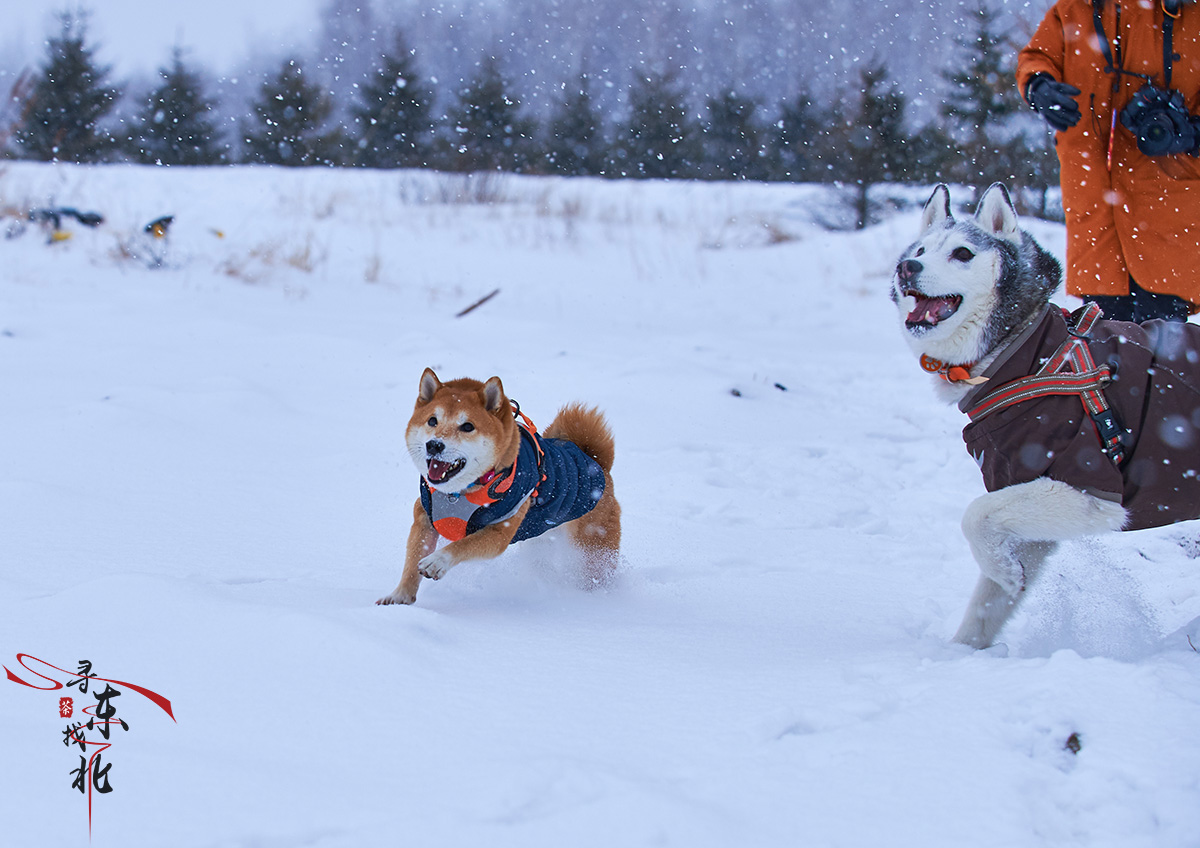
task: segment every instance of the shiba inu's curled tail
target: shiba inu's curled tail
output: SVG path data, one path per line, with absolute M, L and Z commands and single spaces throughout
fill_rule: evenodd
M 572 442 L 578 446 L 589 456 L 596 460 L 606 472 L 611 472 L 615 457 L 615 451 L 613 435 L 602 413 L 594 407 L 587 407 L 579 403 L 572 403 L 562 408 L 554 419 L 546 428 L 544 434 L 547 438 L 562 439 Z

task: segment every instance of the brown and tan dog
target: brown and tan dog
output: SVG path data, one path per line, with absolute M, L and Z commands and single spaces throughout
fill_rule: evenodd
M 484 382 L 464 378 L 442 383 L 430 368 L 421 377 L 415 409 L 406 431 L 407 448 L 421 474 L 421 497 L 416 501 L 402 577 L 394 592 L 377 600 L 378 604 L 413 604 L 422 575 L 435 580 L 463 561 L 495 558 L 511 543 L 537 536 L 556 526 L 563 525 L 572 544 L 582 555 L 585 581 L 591 586 L 605 583 L 617 566 L 620 541 L 620 508 L 614 494 L 611 473 L 614 457 L 613 437 L 601 412 L 575 403 L 562 408 L 542 436 L 509 400 L 498 376 Z M 438 550 L 439 537 L 450 541 Z

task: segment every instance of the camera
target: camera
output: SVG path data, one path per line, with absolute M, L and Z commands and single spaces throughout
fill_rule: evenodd
M 1200 118 L 1190 115 L 1186 108 L 1182 94 L 1175 90 L 1168 91 L 1148 83 L 1138 91 L 1120 114 L 1121 123 L 1133 133 L 1137 140 L 1137 148 L 1149 157 L 1185 153 L 1195 156 L 1200 155 Z

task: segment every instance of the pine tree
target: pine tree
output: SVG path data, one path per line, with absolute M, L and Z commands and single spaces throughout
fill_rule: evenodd
M 857 112 L 841 128 L 845 180 L 853 185 L 853 203 L 856 229 L 863 229 L 874 220 L 875 210 L 870 198 L 870 189 L 878 183 L 905 179 L 911 156 L 910 138 L 904 128 L 907 101 L 890 82 L 887 66 L 881 63 L 864 68 L 860 74 L 861 96 Z
M 141 162 L 168 165 L 206 165 L 218 163 L 226 159 L 213 110 L 214 101 L 206 95 L 200 74 L 184 65 L 181 49 L 175 48 L 170 66 L 158 69 L 162 83 L 148 95 L 140 112 L 133 122 L 129 143 L 133 156 Z
M 831 176 L 824 160 L 822 140 L 829 120 L 818 108 L 808 91 L 802 91 L 781 106 L 778 119 L 770 131 L 768 144 L 770 165 L 768 178 L 801 182 L 829 180 Z
M 450 117 L 450 164 L 455 170 L 476 171 L 526 171 L 533 158 L 535 124 L 521 115 L 519 101 L 509 94 L 510 85 L 501 73 L 496 58 L 488 55 L 479 63 L 477 75 L 457 95 L 457 102 Z
M 932 121 L 909 139 L 909 155 L 906 160 L 905 178 L 907 182 L 921 184 L 954 181 L 955 166 L 959 161 L 959 148 L 953 140 L 945 131 L 940 121 Z
M 112 134 L 100 126 L 100 121 L 112 110 L 120 91 L 106 83 L 111 68 L 95 64 L 94 48 L 86 44 L 86 16 L 65 14 L 60 15 L 61 29 L 60 35 L 47 41 L 48 55 L 30 95 L 24 114 L 16 126 L 13 136 L 27 157 L 44 161 L 96 162 L 104 160 L 117 146 Z
M 589 76 L 585 73 L 580 75 L 571 92 L 560 105 L 550 122 L 549 137 L 545 144 L 549 167 L 553 172 L 574 176 L 603 174 L 605 163 L 605 140 L 603 136 L 602 119 L 592 101 Z
M 1015 138 L 1011 144 L 1014 165 L 1012 184 L 1014 192 L 1013 197 L 1019 212 L 1045 218 L 1050 217 L 1063 221 L 1061 210 L 1048 209 L 1048 191 L 1060 185 L 1060 167 L 1058 158 L 1049 135 L 1039 131 L 1031 136 L 1022 135 Z
M 1024 110 L 1015 82 L 1015 62 L 1019 47 L 1001 24 L 1000 14 L 991 9 L 986 0 L 982 0 L 969 15 L 970 27 L 965 36 L 958 38 L 959 52 L 964 60 L 957 69 L 943 72 L 942 76 L 950 85 L 940 111 L 950 127 L 959 149 L 959 167 L 952 171 L 952 178 L 975 186 L 977 196 L 993 182 L 1002 181 L 1011 184 L 1020 168 L 1020 157 L 1028 151 L 1013 124 L 1013 118 Z
M 756 101 L 743 97 L 732 89 L 727 89 L 717 96 L 708 98 L 706 102 L 708 118 L 703 127 L 704 169 L 707 176 L 718 179 L 763 179 L 765 169 L 760 144 L 761 131 L 755 117 L 759 105 Z
M 338 165 L 343 159 L 344 140 L 339 130 L 328 126 L 333 104 L 316 83 L 310 83 L 305 77 L 301 66 L 295 59 L 283 62 L 276 75 L 264 81 L 257 101 L 252 105 L 253 117 L 242 125 L 245 162 L 293 166 Z
M 697 146 L 698 129 L 689 114 L 684 90 L 674 72 L 648 73 L 638 72 L 629 93 L 630 117 L 616 152 L 619 157 L 613 169 L 615 175 L 651 178 L 677 178 L 694 176 L 699 169 L 700 156 Z
M 353 107 L 352 113 L 359 130 L 357 162 L 363 166 L 377 168 L 416 167 L 427 165 L 432 150 L 433 128 L 431 118 L 433 92 L 422 83 L 415 62 L 402 36 L 397 35 L 393 51 L 383 56 L 378 67 L 360 88 L 361 105 Z

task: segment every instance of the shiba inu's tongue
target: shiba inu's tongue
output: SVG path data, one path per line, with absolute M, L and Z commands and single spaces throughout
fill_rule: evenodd
M 433 483 L 440 483 L 445 481 L 454 475 L 465 465 L 465 461 L 459 459 L 452 463 L 448 463 L 437 459 L 431 458 L 427 462 L 428 468 L 427 479 Z
M 926 297 L 913 293 L 908 294 L 915 302 L 915 306 L 906 319 L 907 324 L 919 324 L 923 323 L 934 325 L 954 314 L 961 302 L 961 297 L 957 296 L 931 297 Z

